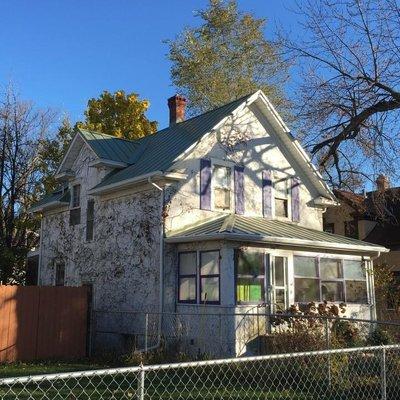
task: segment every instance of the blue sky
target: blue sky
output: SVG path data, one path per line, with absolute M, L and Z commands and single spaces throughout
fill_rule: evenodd
M 61 113 L 66 112 L 73 121 L 81 119 L 88 99 L 97 96 L 104 90 L 114 91 L 118 89 L 137 92 L 141 97 L 150 100 L 149 118 L 158 120 L 160 128 L 166 126 L 168 117 L 166 101 L 175 91 L 170 82 L 170 66 L 166 57 L 167 47 L 162 40 L 175 37 L 184 27 L 200 23 L 198 18 L 194 18 L 193 11 L 206 7 L 207 0 L 157 0 L 149 1 L 127 0 L 0 0 L 0 86 L 12 81 L 24 99 L 30 100 L 40 107 L 52 107 Z M 274 24 L 279 23 L 296 29 L 296 16 L 287 10 L 295 1 L 289 0 L 239 0 L 239 9 L 253 12 L 256 16 L 266 18 L 269 22 L 266 31 L 267 38 L 272 34 Z

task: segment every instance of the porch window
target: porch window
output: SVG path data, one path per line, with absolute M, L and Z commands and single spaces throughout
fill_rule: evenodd
M 367 297 L 366 274 L 362 262 L 357 260 L 344 260 L 343 264 L 346 288 L 346 292 L 347 302 L 356 303 L 367 303 L 368 300 Z
M 219 304 L 220 300 L 220 255 L 219 250 L 210 250 L 212 251 L 190 252 L 184 252 L 179 254 L 179 278 L 178 301 L 182 303 L 196 303 Z M 196 295 L 200 292 L 200 296 Z
M 231 169 L 232 168 L 218 165 L 214 165 L 213 172 L 213 187 L 214 205 L 214 209 L 227 210 L 231 209 Z
M 289 182 L 285 179 L 281 179 L 281 180 L 276 181 L 274 185 L 275 197 L 275 216 L 280 217 L 288 217 L 288 191 L 287 182 Z
M 367 302 L 367 293 L 365 272 L 363 271 L 362 262 L 359 260 L 344 260 L 340 259 L 311 257 L 295 256 L 294 261 L 295 287 L 295 301 L 302 303 L 316 301 L 324 301 L 339 302 L 358 303 L 362 304 Z
M 246 251 L 238 250 L 236 260 L 236 297 L 237 303 L 257 303 L 265 301 L 265 282 L 264 259 L 264 255 L 262 252 Z
M 186 253 L 179 253 L 179 292 L 178 296 L 179 302 L 194 303 L 196 302 L 197 294 L 196 286 L 197 276 L 197 252 L 188 252 Z

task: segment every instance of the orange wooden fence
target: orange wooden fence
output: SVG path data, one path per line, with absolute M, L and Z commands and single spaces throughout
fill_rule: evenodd
M 88 320 L 88 301 L 89 289 L 85 287 L 76 287 L 0 286 L 0 362 L 7 362 L 52 359 L 72 359 L 86 356 L 86 347 Z

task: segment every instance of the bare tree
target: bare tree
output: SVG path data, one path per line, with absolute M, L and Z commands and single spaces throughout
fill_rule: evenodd
M 8 88 L 0 99 L 0 248 L 0 281 L 5 283 L 20 281 L 27 250 L 33 246 L 36 240 L 35 229 L 35 220 L 28 214 L 27 210 L 35 199 L 39 180 L 37 167 L 39 162 L 40 144 L 48 129 L 54 115 L 49 111 L 40 111 L 35 109 L 32 104 L 20 100 L 12 88 Z
M 299 132 L 331 182 L 334 186 L 355 188 L 368 180 L 372 180 L 377 172 L 384 172 L 395 180 L 398 176 L 400 97 L 400 7 L 397 0 L 305 0 L 298 3 L 297 10 L 302 28 L 301 35 L 295 36 L 287 33 L 281 36 L 289 57 L 297 57 L 300 79 L 297 87 L 296 112 Z

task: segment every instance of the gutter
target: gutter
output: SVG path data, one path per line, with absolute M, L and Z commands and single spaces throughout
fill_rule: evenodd
M 187 178 L 187 175 L 185 174 L 170 172 L 154 171 L 149 173 L 141 175 L 136 177 L 113 183 L 104 186 L 96 187 L 88 191 L 88 195 L 98 195 L 114 191 L 116 189 L 121 189 L 127 187 L 132 186 L 139 183 L 149 182 L 154 186 L 152 179 L 156 178 L 161 179 L 165 178 L 173 180 L 183 180 Z
M 222 233 L 218 234 L 214 233 L 209 235 L 205 234 L 201 235 L 181 236 L 176 236 L 168 237 L 164 240 L 168 243 L 181 243 L 199 241 L 221 240 L 242 241 L 250 241 L 256 243 L 267 243 L 277 245 L 289 245 L 297 247 L 309 247 L 321 249 L 348 250 L 373 254 L 377 257 L 379 256 L 381 252 L 387 252 L 390 250 L 383 247 L 362 245 L 341 244 L 329 242 L 318 241 L 278 237 L 271 237 L 256 235 L 252 235 L 229 233 Z

